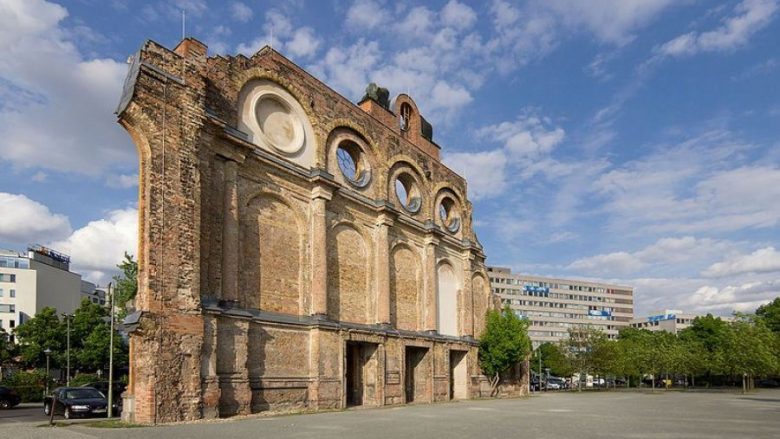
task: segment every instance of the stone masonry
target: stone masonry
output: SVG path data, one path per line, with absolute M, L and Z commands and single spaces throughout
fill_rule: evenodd
M 492 305 L 483 251 L 474 233 L 465 180 L 441 164 L 431 128 L 409 96 L 402 94 L 389 103 L 386 90 L 374 86 L 362 101 L 355 105 L 267 46 L 251 57 L 208 57 L 206 46 L 188 37 L 172 51 L 149 40 L 134 57 L 118 111 L 119 123 L 127 130 L 137 147 L 140 164 L 137 322 L 130 336 L 130 382 L 125 396 L 123 418 L 140 423 L 161 423 L 273 411 L 330 409 L 357 405 L 376 406 L 470 398 L 483 395 L 488 386 L 478 367 L 476 338 L 483 328 L 486 310 Z M 527 391 L 527 381 L 516 379 L 502 390 L 512 396 Z

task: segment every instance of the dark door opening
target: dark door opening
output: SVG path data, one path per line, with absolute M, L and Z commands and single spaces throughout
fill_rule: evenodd
M 451 350 L 450 353 L 449 363 L 450 369 L 449 373 L 450 395 L 450 399 L 467 399 L 467 394 L 468 376 L 467 372 L 466 351 L 461 351 Z
M 422 399 L 425 394 L 425 378 L 423 368 L 421 363 L 427 352 L 427 348 L 406 346 L 405 355 L 405 394 L 406 402 L 409 403 Z
M 376 384 L 377 362 L 375 356 L 377 345 L 371 343 L 355 342 L 347 342 L 346 351 L 345 383 L 346 385 L 346 406 L 376 405 Z

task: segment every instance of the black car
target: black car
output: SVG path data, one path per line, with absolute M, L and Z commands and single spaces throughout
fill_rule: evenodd
M 62 387 L 54 390 L 51 395 L 44 398 L 44 413 L 50 416 L 53 404 L 55 415 L 61 414 L 67 419 L 82 416 L 107 416 L 107 401 L 105 396 L 101 392 L 94 388 L 88 387 Z
M 0 409 L 9 409 L 17 405 L 22 401 L 20 397 L 15 390 L 4 386 L 0 386 Z
M 113 400 L 113 413 L 118 414 L 121 412 L 122 404 L 122 400 L 121 396 L 124 391 L 126 386 L 120 382 L 114 382 L 112 386 L 113 390 L 112 398 Z M 91 387 L 96 389 L 102 393 L 108 399 L 108 392 L 109 386 L 108 381 L 98 381 L 96 382 L 91 382 L 83 385 L 80 387 Z

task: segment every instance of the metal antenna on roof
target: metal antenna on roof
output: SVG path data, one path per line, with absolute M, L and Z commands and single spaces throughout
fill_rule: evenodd
M 186 38 L 186 10 L 184 9 L 182 9 L 182 40 Z

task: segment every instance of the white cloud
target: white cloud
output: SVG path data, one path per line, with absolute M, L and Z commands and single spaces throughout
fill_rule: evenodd
M 368 29 L 372 29 L 381 25 L 387 22 L 388 14 L 386 10 L 381 6 L 379 2 L 371 0 L 356 0 L 350 7 L 346 14 L 347 22 L 351 25 Z
M 706 277 L 720 277 L 754 273 L 759 273 L 780 272 L 780 253 L 770 246 L 765 248 L 759 249 L 750 254 L 744 255 L 739 255 L 718 263 L 713 264 L 701 273 Z
M 253 16 L 253 12 L 251 8 L 244 3 L 240 2 L 235 2 L 231 4 L 230 10 L 232 17 L 237 21 L 244 23 L 248 22 Z
M 106 179 L 106 183 L 107 187 L 123 189 L 134 187 L 138 185 L 138 181 L 139 177 L 137 173 L 135 174 L 110 174 Z
M 477 20 L 477 14 L 471 7 L 456 0 L 450 0 L 443 8 L 441 12 L 441 20 L 443 25 L 460 29 L 467 29 L 472 27 Z
M 422 5 L 411 9 L 403 20 L 397 23 L 398 35 L 405 38 L 418 38 L 428 34 L 434 22 L 435 17 L 432 11 Z
M 635 233 L 638 229 L 644 233 L 666 233 L 679 234 L 725 232 L 750 228 L 768 228 L 780 223 L 780 204 L 775 202 L 780 196 L 780 168 L 747 161 L 748 153 L 755 146 L 744 143 L 726 130 L 711 130 L 677 144 L 662 144 L 655 147 L 644 147 L 649 153 L 643 157 L 621 164 L 598 176 L 589 186 L 601 203 L 600 212 L 609 215 L 610 225 L 621 233 Z
M 484 198 L 489 198 L 501 194 L 507 188 L 506 163 L 506 157 L 502 150 L 492 150 L 494 151 L 449 153 L 444 154 L 443 162 L 467 180 L 469 196 L 472 200 L 478 200 Z
M 30 199 L 24 195 L 0 192 L 0 235 L 0 242 L 6 242 L 25 245 L 31 243 L 41 242 L 51 239 L 57 239 L 66 235 L 71 231 L 69 220 L 65 215 L 52 213 L 47 206 Z
M 248 56 L 252 56 L 263 47 L 268 45 L 283 53 L 287 52 L 292 58 L 306 59 L 315 55 L 322 41 L 316 35 L 313 29 L 309 27 L 295 27 L 288 17 L 280 11 L 272 9 L 266 12 L 263 28 L 263 33 L 249 42 L 240 43 L 236 48 L 237 52 Z
M 601 276 L 618 277 L 635 274 L 644 271 L 648 271 L 657 274 L 675 274 L 681 270 L 685 270 L 691 266 L 706 264 L 714 259 L 718 259 L 724 254 L 730 254 L 735 252 L 738 244 L 706 238 L 697 238 L 690 236 L 683 237 L 671 237 L 661 238 L 652 244 L 634 252 L 620 251 L 581 258 L 568 265 L 566 269 L 588 276 Z
M 127 68 L 125 64 L 109 59 L 91 59 L 84 56 L 69 38 L 69 34 L 60 24 L 68 12 L 58 5 L 42 1 L 5 1 L 0 7 L 0 75 L 5 86 L 0 86 L 0 140 L 0 155 L 19 167 L 40 167 L 93 175 L 100 174 L 113 165 L 126 165 L 135 163 L 135 151 L 128 137 L 115 121 L 113 113 L 118 102 Z
M 526 109 L 515 121 L 499 123 L 482 128 L 477 131 L 477 137 L 485 139 L 496 139 L 503 142 L 508 158 L 512 160 L 522 160 L 530 158 L 537 158 L 551 153 L 553 149 L 565 139 L 565 131 L 560 127 L 551 127 L 551 120 L 534 115 Z
M 49 243 L 48 246 L 71 255 L 71 270 L 82 274 L 90 281 L 105 285 L 110 279 L 117 271 L 116 265 L 122 261 L 124 252 L 136 255 L 137 251 L 138 211 L 132 208 L 109 211 L 107 217 L 103 219 L 92 221 L 83 227 L 75 231 L 67 238 Z
M 582 26 L 595 35 L 600 41 L 617 45 L 623 45 L 633 40 L 636 31 L 646 26 L 659 16 L 661 12 L 678 2 L 674 0 L 590 0 L 586 2 L 578 0 L 539 0 L 537 3 L 555 12 L 563 23 L 573 26 Z
M 678 36 L 657 48 L 656 52 L 662 56 L 687 56 L 702 52 L 726 51 L 733 50 L 748 43 L 750 37 L 768 25 L 773 19 L 778 9 L 778 0 L 744 0 L 733 9 L 735 14 L 723 20 L 722 25 L 713 30 L 704 32 L 692 32 Z
M 285 46 L 292 56 L 297 57 L 306 58 L 315 54 L 321 42 L 315 35 L 313 29 L 305 27 L 295 31 L 292 38 Z
M 722 313 L 727 313 L 731 311 L 746 312 L 753 312 L 759 306 L 770 301 L 776 297 L 780 296 L 780 279 L 765 281 L 753 281 L 720 287 L 706 285 L 699 288 L 692 294 L 688 295 L 683 299 L 683 303 L 689 307 L 701 312 L 714 311 Z

